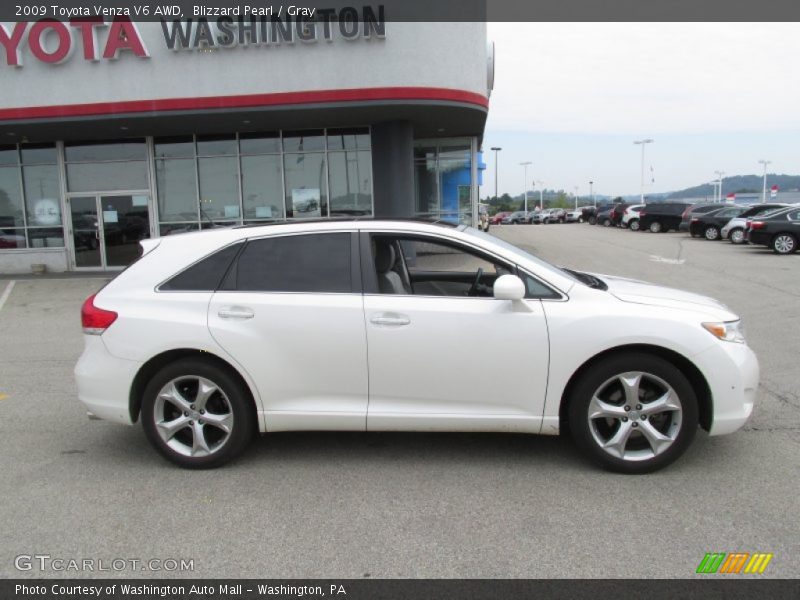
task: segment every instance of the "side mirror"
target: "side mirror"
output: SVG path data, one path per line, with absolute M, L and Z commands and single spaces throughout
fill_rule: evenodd
M 495 298 L 501 300 L 508 300 L 515 301 L 522 300 L 525 295 L 525 284 L 518 276 L 510 274 L 499 276 L 494 283 L 493 290 Z

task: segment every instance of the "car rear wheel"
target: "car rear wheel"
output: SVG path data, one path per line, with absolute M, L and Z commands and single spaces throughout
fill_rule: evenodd
M 729 236 L 730 241 L 734 244 L 741 244 L 745 243 L 744 230 L 741 228 L 737 228 L 730 231 Z
M 606 218 L 607 219 L 604 219 L 602 223 L 604 227 L 610 227 L 611 225 L 612 224 L 610 219 Z
M 638 219 L 633 219 L 629 221 L 628 225 L 631 231 L 639 231 L 640 228 Z
M 568 414 L 570 430 L 577 446 L 591 459 L 608 470 L 629 474 L 653 472 L 672 463 L 688 448 L 697 430 L 698 414 L 696 395 L 685 376 L 669 362 L 654 355 L 626 353 L 608 357 L 591 368 L 576 385 L 569 399 Z
M 704 231 L 704 237 L 708 240 L 712 241 L 720 239 L 720 232 L 718 227 L 712 225 L 707 227 Z
M 658 233 L 662 231 L 662 226 L 660 222 L 658 221 L 654 221 L 650 224 L 649 228 L 650 232 L 654 233 Z
M 214 468 L 229 462 L 243 451 L 251 440 L 256 429 L 255 413 L 249 394 L 238 380 L 226 370 L 209 361 L 193 358 L 186 358 L 166 366 L 153 377 L 145 389 L 142 405 L 142 421 L 145 432 L 150 442 L 160 454 L 177 465 L 188 468 Z
M 777 254 L 785 255 L 793 253 L 797 250 L 797 242 L 794 236 L 788 233 L 781 233 L 774 237 L 771 243 L 772 250 Z

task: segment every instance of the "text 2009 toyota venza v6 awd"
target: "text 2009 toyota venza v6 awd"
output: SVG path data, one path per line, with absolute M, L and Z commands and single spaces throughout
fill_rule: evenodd
M 292 430 L 492 431 L 552 434 L 568 429 L 583 452 L 607 469 L 632 473 L 652 471 L 673 462 L 690 444 L 699 425 L 715 436 L 740 429 L 752 412 L 759 374 L 757 360 L 745 342 L 738 317 L 714 299 L 630 280 L 561 270 L 494 237 L 475 230 L 414 222 L 376 220 L 313 222 L 216 230 L 146 241 L 144 256 L 84 303 L 82 315 L 86 347 L 75 369 L 81 401 L 98 417 L 131 425 L 141 418 L 147 437 L 162 455 L 185 467 L 218 467 L 242 451 L 255 433 Z M 480 372 L 514 371 L 515 377 L 490 379 Z

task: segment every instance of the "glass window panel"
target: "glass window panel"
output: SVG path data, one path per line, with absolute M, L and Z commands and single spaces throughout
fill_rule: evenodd
M 76 163 L 66 164 L 68 190 L 72 192 L 130 190 L 143 190 L 148 188 L 147 166 L 145 161 L 124 161 L 120 162 Z
M 113 143 L 91 144 L 73 144 L 65 146 L 65 162 L 87 162 L 125 160 L 145 160 L 147 156 L 146 143 L 142 140 L 128 140 Z
M 16 229 L 0 227 L 0 250 L 5 249 L 26 248 L 26 243 L 25 233 L 24 229 Z
M 60 227 L 56 228 L 28 228 L 29 247 L 34 248 L 62 248 L 65 246 L 64 241 L 64 235 L 63 228 Z
M 281 141 L 279 132 L 265 134 L 242 134 L 240 137 L 240 146 L 242 154 L 254 154 L 277 153 L 281 152 Z
M 330 152 L 329 157 L 330 193 L 330 216 L 368 215 L 372 212 L 371 151 L 353 151 L 351 152 Z
M 209 136 L 205 137 L 198 137 L 197 142 L 197 150 L 198 156 L 236 155 L 237 151 L 237 146 L 235 137 L 229 136 Z
M 242 175 L 242 184 L 244 207 L 244 217 L 250 219 L 284 219 L 284 211 L 282 176 L 280 155 L 265 155 L 261 156 L 245 156 L 241 157 Z
M 189 267 L 160 286 L 160 291 L 216 291 L 231 263 L 241 248 L 243 243 L 239 242 L 226 247 Z
M 249 242 L 238 259 L 232 278 L 226 284 L 240 291 L 330 293 L 347 293 L 352 291 L 351 276 L 350 233 L 325 234 L 290 236 L 255 240 Z
M 15 146 L 0 146 L 0 165 L 18 165 L 18 154 L 17 150 Z
M 0 227 L 4 228 L 9 227 L 24 226 L 22 206 L 22 198 L 20 180 L 20 173 L 18 167 L 4 167 L 0 169 Z
M 296 131 L 284 132 L 283 141 L 285 152 L 309 151 L 323 151 L 325 147 L 324 131 L 320 130 L 308 130 L 306 131 Z
M 154 150 L 156 158 L 190 158 L 195 156 L 195 147 L 193 138 L 190 136 L 183 136 L 185 137 L 161 138 L 154 141 Z
M 57 155 L 55 145 L 46 145 L 44 146 L 23 146 L 21 149 L 21 155 L 23 164 L 53 164 L 57 163 Z
M 328 150 L 339 150 L 370 149 L 370 137 L 368 128 L 351 128 L 349 129 L 332 129 L 328 130 Z
M 415 183 L 416 211 L 419 216 L 424 216 L 432 214 L 438 214 L 439 206 L 438 179 L 436 169 L 436 163 L 435 158 L 432 160 L 415 160 L 414 168 L 415 170 Z
M 23 167 L 23 174 L 28 226 L 50 226 L 61 225 L 62 221 L 58 174 L 58 168 L 54 165 Z
M 161 222 L 190 221 L 196 222 L 198 218 L 198 210 L 196 168 L 194 159 L 186 160 L 176 159 L 178 160 L 155 160 L 159 210 L 159 218 Z M 167 235 L 162 229 L 161 235 Z
M 288 217 L 299 218 L 318 218 L 322 216 L 327 216 L 327 191 L 325 167 L 325 155 L 321 153 L 311 153 L 307 154 L 284 154 L 284 167 L 286 186 L 286 213 Z
M 240 218 L 240 208 L 237 161 L 236 157 L 217 157 L 215 158 L 202 158 L 198 159 L 200 194 L 201 222 L 223 220 L 236 220 Z
M 159 236 L 175 235 L 199 230 L 198 224 L 196 223 L 176 223 L 160 224 L 159 231 Z

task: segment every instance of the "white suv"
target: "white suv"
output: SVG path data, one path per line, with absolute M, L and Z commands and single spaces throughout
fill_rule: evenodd
M 130 425 L 140 419 L 151 444 L 168 459 L 187 468 L 220 466 L 241 452 L 256 433 L 291 430 L 402 431 L 486 431 L 558 434 L 566 424 L 577 445 L 604 468 L 627 473 L 649 472 L 671 463 L 688 447 L 699 425 L 714 435 L 736 432 L 751 415 L 759 376 L 758 362 L 744 340 L 737 315 L 710 298 L 629 280 L 560 269 L 494 237 L 473 229 L 415 222 L 378 220 L 311 222 L 214 230 L 143 241 L 145 255 L 85 302 L 81 312 L 86 346 L 75 370 L 79 396 L 93 416 Z M 476 367 L 485 372 L 514 371 L 515 377 L 473 377 Z
M 621 222 L 622 226 L 638 232 L 639 227 L 639 213 L 645 206 L 643 203 L 638 205 L 633 205 L 629 206 L 624 210 Z

